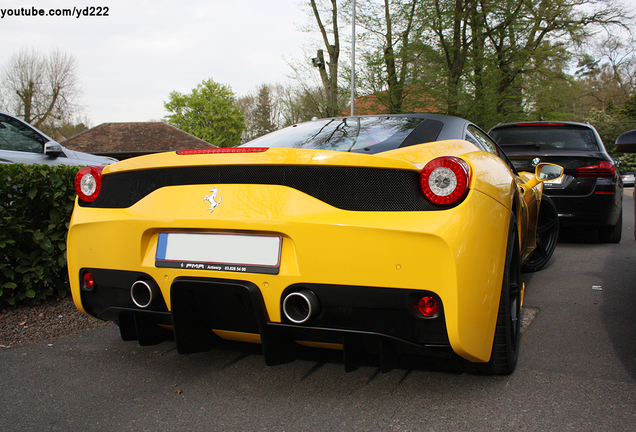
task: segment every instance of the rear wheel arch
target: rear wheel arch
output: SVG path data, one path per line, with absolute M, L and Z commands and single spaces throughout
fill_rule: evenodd
M 511 213 L 506 251 L 504 272 L 495 332 L 490 360 L 486 363 L 474 363 L 464 360 L 464 368 L 469 372 L 490 375 L 504 375 L 511 374 L 516 367 L 519 351 L 521 323 L 520 319 L 522 290 L 521 276 L 521 257 L 519 251 L 519 246 L 517 226 L 515 214 Z

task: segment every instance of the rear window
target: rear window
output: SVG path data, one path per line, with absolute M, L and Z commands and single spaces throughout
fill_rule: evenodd
M 576 151 L 597 150 L 599 149 L 594 132 L 588 128 L 565 126 L 561 127 L 529 126 L 517 126 L 491 130 L 490 134 L 504 150 L 532 150 L 533 148 L 537 150 L 571 150 Z
M 242 147 L 269 147 L 315 149 L 343 151 L 353 151 L 374 146 L 381 146 L 389 148 L 399 148 L 411 133 L 425 119 L 406 117 L 379 117 L 355 118 L 343 118 L 319 120 L 295 125 L 263 136 L 247 143 Z

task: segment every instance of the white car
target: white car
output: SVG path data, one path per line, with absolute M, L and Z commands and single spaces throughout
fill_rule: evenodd
M 627 171 L 629 172 L 622 172 L 621 174 L 621 178 L 623 182 L 624 186 L 628 187 L 630 186 L 634 186 L 635 180 L 635 173 L 631 171 Z
M 69 150 L 54 140 L 24 121 L 10 114 L 0 111 L 0 163 L 14 163 L 60 165 L 108 165 L 118 161 L 116 159 Z

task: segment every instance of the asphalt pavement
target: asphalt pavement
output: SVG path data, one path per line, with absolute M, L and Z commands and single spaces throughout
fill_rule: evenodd
M 514 374 L 502 377 L 488 377 L 444 372 L 427 363 L 402 365 L 384 374 L 371 364 L 347 375 L 339 356 L 329 352 L 276 367 L 266 367 L 257 346 L 232 345 L 202 354 L 179 355 L 170 341 L 150 348 L 121 340 L 116 326 L 107 326 L 62 339 L 33 345 L 0 350 L 0 425 L 11 431 L 336 431 L 636 431 L 636 243 L 634 239 L 633 199 L 626 195 L 624 203 L 624 229 L 621 244 L 598 244 L 595 234 L 564 230 L 551 263 L 541 272 L 522 275 L 526 286 L 525 309 L 535 316 L 523 334 L 519 364 Z

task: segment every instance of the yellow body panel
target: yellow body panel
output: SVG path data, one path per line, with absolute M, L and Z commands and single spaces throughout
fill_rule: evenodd
M 479 176 L 473 175 L 469 194 L 461 204 L 450 209 L 437 211 L 365 212 L 340 210 L 297 190 L 278 185 L 212 184 L 164 187 L 153 192 L 129 208 L 119 209 L 75 207 L 68 236 L 68 264 L 73 297 L 78 308 L 86 313 L 81 301 L 79 273 L 82 268 L 112 269 L 145 272 L 157 282 L 170 309 L 170 287 L 175 278 L 184 276 L 240 279 L 252 282 L 261 290 L 270 322 L 281 322 L 281 295 L 287 286 L 304 283 L 349 285 L 433 291 L 442 299 L 448 335 L 453 351 L 470 361 L 485 362 L 490 358 L 500 298 L 509 222 L 512 212 L 516 208 L 523 256 L 527 256 L 534 247 L 534 227 L 528 225 L 528 220 L 537 220 L 527 212 L 533 211 L 538 187 L 520 195 L 512 174 L 499 158 L 484 152 L 477 152 L 472 144 L 457 140 L 410 147 L 372 156 L 338 152 L 277 149 L 254 155 L 217 154 L 213 155 L 179 156 L 169 153 L 131 159 L 106 167 L 103 174 L 153 167 L 216 164 L 293 164 L 379 167 L 419 171 L 428 160 L 440 155 L 460 155 Z M 278 275 L 183 269 L 159 268 L 155 266 L 158 233 L 180 231 L 273 234 L 282 236 L 281 266 Z M 202 199 L 217 187 L 223 203 L 211 213 Z M 260 336 L 221 331 L 222 338 L 259 342 Z
M 487 361 L 490 355 L 502 280 L 508 221 L 510 217 L 510 178 L 496 178 L 497 169 L 489 170 L 487 166 L 501 162 L 475 153 L 468 162 L 493 175 L 491 179 L 475 179 L 470 194 L 462 204 L 450 210 L 423 212 L 353 212 L 336 209 L 298 191 L 280 186 L 215 184 L 223 198 L 223 205 L 210 215 L 201 199 L 209 192 L 211 185 L 194 185 L 161 188 L 128 209 L 96 209 L 76 207 L 69 232 L 68 262 L 71 274 L 76 275 L 82 267 L 104 268 L 146 272 L 158 282 L 170 309 L 170 285 L 177 276 L 236 277 L 233 273 L 157 268 L 154 261 L 158 232 L 173 231 L 219 232 L 277 234 L 283 237 L 281 264 L 279 275 L 241 274 L 241 278 L 254 283 L 261 289 L 270 321 L 281 322 L 280 300 L 283 289 L 295 283 L 317 283 L 431 290 L 438 294 L 444 303 L 449 338 L 454 352 L 472 361 Z M 423 160 L 416 152 L 400 152 L 401 158 L 364 157 L 334 152 L 296 152 L 291 162 L 324 163 L 358 164 L 371 165 L 370 160 L 376 161 L 376 165 L 417 169 L 412 163 L 401 161 L 413 157 Z M 79 279 L 71 276 L 72 291 L 78 308 L 84 310 L 79 298 Z M 273 151 L 258 160 L 266 164 L 281 163 Z M 106 168 L 114 171 L 141 162 L 133 160 Z M 459 155 L 467 148 L 459 141 L 450 143 Z M 175 156 L 161 155 L 167 163 L 174 164 Z M 223 155 L 229 164 L 236 163 L 234 155 Z

